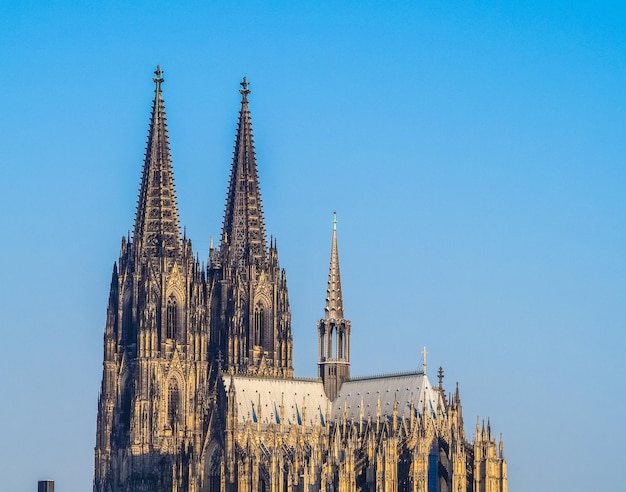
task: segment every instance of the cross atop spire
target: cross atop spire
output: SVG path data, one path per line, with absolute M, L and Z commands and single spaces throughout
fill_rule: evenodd
M 337 223 L 336 212 L 333 212 L 333 230 L 329 271 L 325 313 L 325 319 L 344 319 L 343 304 L 338 251 L 337 240 Z
M 242 89 L 239 90 L 239 92 L 242 96 L 242 102 L 247 102 L 247 96 L 252 92 L 248 89 L 249 83 L 246 76 L 244 76 L 242 81 L 240 84 L 242 88 Z
M 134 228 L 133 242 L 136 253 L 141 255 L 160 256 L 169 256 L 180 250 L 180 230 L 174 185 L 166 119 L 161 85 L 164 81 L 162 69 L 158 65 L 153 80 L 156 84 L 141 183 Z
M 157 67 L 154 73 L 155 74 L 155 78 L 153 78 L 153 82 L 154 81 L 156 85 L 156 89 L 154 89 L 158 92 L 161 92 L 161 85 L 164 81 L 163 77 L 162 76 L 164 72 L 161 70 L 160 65 L 157 65 Z

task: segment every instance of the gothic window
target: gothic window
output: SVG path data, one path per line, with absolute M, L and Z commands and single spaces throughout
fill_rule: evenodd
M 332 351 L 333 343 L 333 332 L 335 328 L 332 324 L 328 333 L 327 358 L 331 359 L 333 358 L 333 349 Z
M 450 450 L 446 443 L 440 441 L 439 458 L 439 492 L 450 492 L 450 478 L 448 469 L 450 465 L 447 453 Z
M 177 419 L 179 412 L 180 396 L 178 386 L 176 379 L 172 379 L 169 383 L 168 388 L 168 407 L 167 411 L 168 419 L 168 423 L 171 427 Z
M 438 476 L 438 452 L 437 447 L 433 445 L 430 451 L 428 458 L 428 492 L 438 492 L 438 487 L 439 483 Z
M 221 458 L 220 454 L 216 453 L 213 457 L 210 462 L 209 481 L 209 492 L 219 492 L 221 489 Z
M 176 338 L 178 325 L 178 314 L 177 305 L 175 297 L 172 294 L 168 299 L 167 303 L 166 324 L 166 338 L 172 339 Z
M 253 338 L 253 345 L 262 345 L 265 337 L 265 320 L 263 306 L 259 303 L 255 309 L 254 317 Z
M 337 344 L 338 358 L 342 360 L 345 356 L 344 343 L 344 336 L 343 329 L 338 330 L 338 339 Z

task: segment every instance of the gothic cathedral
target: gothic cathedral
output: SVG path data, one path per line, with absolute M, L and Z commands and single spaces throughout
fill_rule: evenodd
M 507 468 L 501 439 L 497 444 L 489 424 L 476 427 L 474 441 L 466 439 L 458 387 L 449 395 L 443 389 L 443 371 L 439 370 L 438 385 L 432 386 L 424 370 L 378 377 L 354 377 L 350 375 L 350 321 L 344 318 L 336 224 L 334 220 L 324 317 L 317 322 L 319 348 L 318 379 L 294 378 L 292 360 L 293 343 L 286 275 L 280 265 L 275 241 L 266 237 L 248 99 L 250 92 L 245 77 L 241 85 L 241 104 L 221 237 L 218 247 L 211 246 L 206 265 L 194 256 L 191 240 L 181 235 L 162 92 L 163 74 L 158 66 L 155 75 L 155 93 L 132 237 L 122 238 L 119 261 L 114 264 L 105 325 L 103 375 L 99 397 L 95 454 L 94 492 L 374 491 L 451 492 L 507 492 Z

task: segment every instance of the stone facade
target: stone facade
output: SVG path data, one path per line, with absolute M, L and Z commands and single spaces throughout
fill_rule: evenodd
M 438 387 L 433 387 L 424 371 L 367 378 L 350 378 L 350 321 L 344 318 L 335 219 L 333 227 L 327 296 L 324 317 L 318 323 L 319 348 L 318 379 L 294 378 L 290 311 L 285 270 L 280 268 L 276 243 L 266 237 L 248 101 L 248 81 L 242 81 L 240 113 L 220 244 L 211 248 L 206 268 L 194 255 L 191 240 L 181 236 L 162 93 L 163 75 L 157 66 L 155 93 L 133 235 L 122 239 L 120 256 L 113 269 L 104 337 L 103 379 L 98 402 L 94 492 L 149 491 L 334 491 L 507 492 L 507 481 L 502 439 L 497 446 L 489 425 L 477 428 L 473 443 L 465 435 L 459 391 L 446 396 L 441 369 Z

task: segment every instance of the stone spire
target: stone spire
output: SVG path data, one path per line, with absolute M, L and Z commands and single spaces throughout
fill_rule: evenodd
M 344 319 L 343 303 L 337 242 L 337 225 L 336 212 L 333 212 L 333 229 L 330 264 L 324 318 L 318 321 L 318 347 L 319 351 L 318 376 L 322 379 L 327 397 L 331 400 L 335 399 L 343 382 L 350 378 L 350 334 L 351 324 L 349 320 Z
M 337 223 L 336 212 L 333 212 L 333 230 L 331 251 L 326 301 L 325 314 L 325 319 L 343 319 L 344 315 L 343 310 L 343 302 L 341 285 L 339 261 L 337 242 Z
M 150 124 L 135 222 L 133 241 L 136 254 L 152 256 L 172 256 L 180 251 L 181 246 L 179 221 L 175 193 L 167 127 L 161 86 L 164 81 L 163 72 L 158 65 L 155 74 L 155 93 Z
M 241 84 L 242 88 L 239 92 L 242 96 L 234 153 L 226 204 L 222 235 L 222 246 L 227 253 L 227 261 L 235 262 L 242 258 L 246 258 L 264 261 L 266 257 L 266 240 L 257 167 L 255 155 L 251 119 L 248 107 L 249 84 L 245 76 Z

